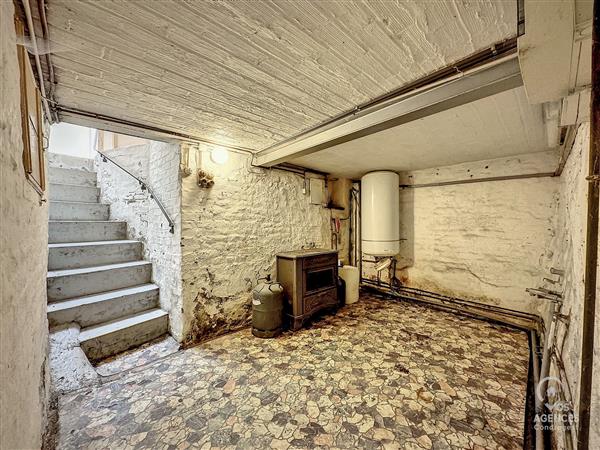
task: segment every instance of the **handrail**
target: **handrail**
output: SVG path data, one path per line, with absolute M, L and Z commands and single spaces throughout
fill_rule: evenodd
M 155 195 L 151 188 L 142 180 L 120 165 L 115 161 L 100 151 L 96 150 L 102 157 L 103 162 L 109 161 L 123 171 L 133 178 L 138 181 L 142 190 L 147 190 L 150 195 L 150 198 L 154 200 L 165 217 L 168 222 L 169 226 L 169 232 L 174 235 L 174 222 L 170 217 L 164 206 L 161 202 Z

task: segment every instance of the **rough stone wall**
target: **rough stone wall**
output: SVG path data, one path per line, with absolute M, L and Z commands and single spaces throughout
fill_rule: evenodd
M 140 240 L 144 243 L 144 257 L 153 263 L 153 280 L 160 288 L 160 307 L 169 312 L 170 331 L 174 338 L 181 342 L 183 336 L 181 270 L 181 182 L 179 173 L 180 150 L 178 145 L 152 141 L 147 144 L 131 146 L 104 151 L 109 157 L 146 182 L 163 204 L 175 223 L 175 234 L 170 234 L 168 224 L 158 206 L 146 191 L 141 190 L 138 182 L 111 163 L 103 163 L 98 156 L 96 162 L 102 202 L 111 204 L 110 211 L 111 219 L 128 221 L 128 238 Z
M 2 335 L 0 349 L 0 447 L 5 449 L 24 448 L 40 448 L 47 420 L 47 410 L 49 395 L 49 382 L 47 358 L 48 336 L 48 325 L 46 315 L 47 231 L 48 212 L 47 203 L 41 203 L 39 196 L 26 179 L 22 159 L 21 115 L 18 65 L 13 17 L 13 3 L 2 1 L 0 5 L 0 85 L 2 104 L 0 108 L 0 206 L 1 303 L 0 326 Z
M 577 412 L 577 403 L 579 396 L 579 381 L 581 366 L 581 349 L 583 314 L 585 255 L 587 195 L 587 182 L 589 147 L 589 122 L 580 125 L 573 148 L 560 178 L 559 199 L 556 214 L 556 234 L 551 244 L 552 256 L 552 267 L 564 270 L 565 274 L 560 285 L 563 293 L 563 302 L 560 313 L 570 316 L 569 323 L 558 322 L 556 333 L 550 340 L 556 339 L 556 345 L 564 366 L 564 371 L 557 366 L 554 359 L 550 374 L 559 377 L 567 386 L 565 393 L 568 400 L 572 401 Z M 600 448 L 600 388 L 597 383 L 593 397 L 591 435 L 591 448 Z M 596 374 L 600 369 L 600 344 L 597 332 L 594 365 Z M 565 448 L 565 435 L 557 428 L 556 443 L 559 448 Z M 596 310 L 596 327 L 600 326 L 600 311 Z M 545 319 L 548 324 L 551 319 L 548 307 Z M 557 286 L 548 285 L 548 289 L 557 289 Z M 555 275 L 548 278 L 559 279 Z
M 525 288 L 538 286 L 549 260 L 547 250 L 553 234 L 555 206 L 559 179 L 546 177 L 428 187 L 400 189 L 401 238 L 407 239 L 401 243 L 398 267 L 398 273 L 405 283 L 411 286 L 527 312 L 537 312 L 540 304 L 525 292 Z
M 183 180 L 182 221 L 182 260 L 184 309 L 186 318 L 185 337 L 187 341 L 201 340 L 248 324 L 251 310 L 251 291 L 258 275 L 275 274 L 275 253 L 313 245 L 330 249 L 329 211 L 321 206 L 309 204 L 309 198 L 302 193 L 303 179 L 297 175 L 275 170 L 268 170 L 251 167 L 249 157 L 232 153 L 228 162 L 221 166 L 213 164 L 207 153 L 199 152 L 191 157 L 190 166 L 194 173 Z M 196 185 L 195 172 L 198 167 L 213 173 L 215 184 L 211 189 L 202 189 Z

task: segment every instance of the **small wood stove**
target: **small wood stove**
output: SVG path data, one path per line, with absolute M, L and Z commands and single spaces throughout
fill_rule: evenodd
M 338 255 L 337 250 L 314 249 L 308 249 L 282 253 L 277 255 L 277 280 L 283 285 L 285 297 L 285 312 L 290 322 L 290 329 L 295 330 L 300 329 L 307 320 L 322 310 L 330 308 L 335 309 L 339 304 L 337 290 L 338 271 L 337 266 Z

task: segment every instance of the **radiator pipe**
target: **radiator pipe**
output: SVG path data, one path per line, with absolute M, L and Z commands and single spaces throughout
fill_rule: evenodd
M 534 389 L 535 409 L 535 418 L 538 418 L 543 411 L 543 404 L 537 394 L 537 387 L 540 381 L 540 372 L 539 359 L 537 354 L 538 350 L 538 345 L 537 334 L 534 329 L 530 331 L 531 341 L 531 355 L 533 366 Z M 540 422 L 539 426 L 535 426 L 535 442 L 536 450 L 544 450 L 544 435 Z
M 348 236 L 348 264 L 352 266 L 352 259 L 353 245 L 352 241 L 353 231 L 353 219 L 354 221 L 353 212 L 353 200 L 352 185 L 349 191 L 349 219 L 348 223 L 349 227 Z
M 46 5 L 45 0 L 38 0 L 38 9 L 39 15 L 42 31 L 42 38 L 47 42 L 49 42 L 49 32 L 46 14 Z M 54 101 L 54 90 L 56 82 L 54 69 L 52 64 L 51 55 L 51 51 L 48 50 L 45 56 L 49 79 L 50 86 L 48 94 L 50 99 Z M 56 111 L 52 111 L 54 114 L 54 121 L 57 122 L 59 121 L 58 115 Z
M 525 319 L 538 321 L 538 316 L 520 311 L 510 309 L 497 306 L 480 303 L 464 299 L 462 299 L 428 291 L 422 289 L 405 286 L 402 286 L 392 289 L 396 291 L 404 291 L 412 294 L 430 298 L 460 305 L 464 305 L 495 312 L 502 314 L 510 315 Z M 363 278 L 361 281 L 363 283 L 391 289 L 393 288 L 390 286 L 383 286 L 372 280 Z
M 578 449 L 583 450 L 589 450 L 590 418 L 591 402 L 593 390 L 594 343 L 595 323 L 596 293 L 598 254 L 598 219 L 600 196 L 600 75 L 600 0 L 595 0 L 593 8 L 592 55 L 592 83 L 590 107 L 590 132 L 589 165 L 587 211 L 586 251 L 584 285 L 581 374 L 580 379 Z
M 447 296 L 440 294 L 415 288 L 411 288 L 404 286 L 394 287 L 371 280 L 362 278 L 361 283 L 367 286 L 390 292 L 397 296 L 407 299 L 420 301 L 418 297 L 422 297 L 421 301 L 427 302 L 427 299 L 436 300 L 442 303 L 443 307 L 456 310 L 459 307 L 466 307 L 489 312 L 500 315 L 507 316 L 536 323 L 540 323 L 540 318 L 535 315 L 515 310 L 500 307 Z
M 561 303 L 557 301 L 553 302 L 552 313 L 549 326 L 545 334 L 544 345 L 543 349 L 541 370 L 539 375 L 541 381 L 549 376 L 551 363 L 552 349 L 554 345 L 555 336 L 558 325 L 556 321 L 557 314 L 560 312 Z M 536 428 L 536 450 L 544 450 L 544 433 L 540 434 L 542 438 L 538 439 L 537 434 L 538 430 Z M 543 405 L 537 403 L 537 391 L 536 394 L 536 416 L 542 417 L 544 412 Z M 540 422 L 540 426 L 545 423 Z
M 26 18 L 32 49 L 34 56 L 35 63 L 43 105 L 49 122 L 53 124 L 53 119 L 47 98 L 43 74 L 41 67 L 41 65 L 35 32 L 29 0 L 22 0 L 22 3 Z
M 363 270 L 362 265 L 362 212 L 361 197 L 362 193 L 361 191 L 362 187 L 360 181 L 356 184 L 358 184 L 358 191 L 356 196 L 357 210 L 357 217 L 358 239 L 358 252 L 357 257 L 358 255 L 359 275 L 359 285 L 362 279 Z

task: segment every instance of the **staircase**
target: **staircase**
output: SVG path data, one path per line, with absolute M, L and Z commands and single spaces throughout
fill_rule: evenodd
M 91 160 L 80 160 L 86 163 L 80 169 L 49 167 L 49 248 L 47 286 L 48 308 L 48 319 L 51 327 L 76 321 L 81 328 L 79 338 L 80 346 L 90 360 L 94 361 L 113 355 L 168 333 L 168 314 L 159 308 L 159 287 L 152 283 L 152 263 L 143 260 L 142 242 L 127 239 L 127 222 L 109 221 L 110 205 L 99 203 L 100 190 L 97 186 L 97 179 Z

